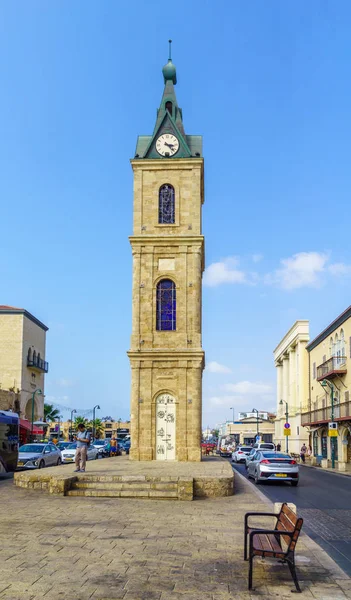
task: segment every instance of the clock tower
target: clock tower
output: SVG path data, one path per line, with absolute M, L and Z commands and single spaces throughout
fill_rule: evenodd
M 133 257 L 133 307 L 131 345 L 128 354 L 131 366 L 131 441 L 130 460 L 160 460 L 201 461 L 202 401 L 202 374 L 204 366 L 204 352 L 202 348 L 202 275 L 204 268 L 204 238 L 202 234 L 201 215 L 204 198 L 204 161 L 202 155 L 202 136 L 187 135 L 184 130 L 182 110 L 178 105 L 175 92 L 176 70 L 170 55 L 168 62 L 163 68 L 164 90 L 152 135 L 138 137 L 135 157 L 131 160 L 134 176 L 134 205 L 133 234 L 130 238 Z

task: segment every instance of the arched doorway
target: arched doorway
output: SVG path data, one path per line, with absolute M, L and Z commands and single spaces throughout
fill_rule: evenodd
M 25 407 L 24 414 L 25 412 L 25 419 L 29 420 L 30 422 L 32 419 L 32 397 L 30 397 L 27 401 Z M 35 398 L 34 405 L 34 421 L 38 420 L 39 419 L 37 402 Z
M 174 396 L 164 393 L 157 397 L 156 404 L 156 460 L 175 460 L 176 456 L 176 408 Z

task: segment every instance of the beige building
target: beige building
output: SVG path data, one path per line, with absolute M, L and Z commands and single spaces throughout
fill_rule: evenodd
M 332 453 L 334 453 L 335 467 L 342 471 L 351 470 L 351 416 L 350 403 L 351 375 L 348 369 L 351 352 L 351 307 L 349 307 L 313 340 L 307 345 L 308 371 L 308 376 L 307 380 L 308 390 L 302 413 L 302 422 L 308 435 L 313 454 L 313 462 L 322 459 L 322 466 L 330 468 L 332 460 Z M 331 420 L 337 424 L 338 437 L 328 437 L 328 430 Z
M 257 436 L 260 436 L 260 441 L 265 442 L 274 442 L 274 434 L 275 430 L 274 419 L 274 415 L 270 415 L 263 411 L 259 411 L 258 415 L 255 413 L 246 413 L 249 415 L 241 419 L 240 421 L 228 422 L 226 426 L 226 430 L 224 435 L 233 435 L 236 444 L 252 445 L 256 442 Z
M 134 211 L 133 234 L 130 238 L 133 257 L 133 307 L 131 345 L 128 353 L 132 371 L 131 394 L 131 446 L 130 459 L 135 460 L 164 460 L 201 461 L 202 387 L 202 375 L 204 364 L 201 315 L 202 301 L 202 275 L 204 268 L 204 238 L 202 234 L 201 215 L 204 198 L 204 166 L 201 136 L 186 135 L 175 93 L 176 71 L 170 58 L 163 70 L 165 87 L 153 135 L 139 136 L 135 156 L 131 162 L 134 175 Z
M 291 431 L 288 441 L 288 451 L 299 454 L 303 443 L 308 443 L 308 434 L 301 423 L 301 410 L 308 395 L 308 355 L 306 351 L 306 347 L 309 340 L 309 322 L 305 320 L 297 320 L 279 343 L 274 352 L 274 356 L 277 378 L 277 414 L 275 422 L 275 442 L 281 444 L 282 450 L 286 450 L 287 439 L 284 435 L 284 425 L 287 420 L 287 413 Z
M 130 429 L 130 421 L 114 421 L 112 420 L 110 421 L 103 422 L 104 431 L 100 438 L 103 439 L 107 439 L 112 438 L 112 436 L 120 437 L 124 437 L 129 435 Z M 58 437 L 58 432 L 60 429 L 60 439 L 69 440 L 73 429 L 74 429 L 74 419 L 73 419 L 72 431 L 71 429 L 71 422 L 67 421 L 61 422 L 58 420 L 49 424 L 48 436 L 53 437 Z
M 39 388 L 42 392 L 41 396 L 38 392 L 34 394 L 34 420 L 43 419 L 44 413 L 43 409 L 44 401 L 44 377 L 48 370 L 48 364 L 45 359 L 46 337 L 47 327 L 35 317 L 26 310 L 2 305 L 0 309 L 0 390 L 7 392 L 0 394 L 1 408 L 13 410 L 19 414 L 21 418 L 31 421 L 32 417 L 32 404 L 33 394 Z M 13 402 L 8 402 L 11 395 Z

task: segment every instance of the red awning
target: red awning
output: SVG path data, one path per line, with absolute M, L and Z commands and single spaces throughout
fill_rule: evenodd
M 23 419 L 20 419 L 20 427 L 28 431 L 31 431 L 32 427 L 31 428 L 31 423 L 27 420 Z M 45 431 L 41 428 L 37 426 L 33 425 L 33 434 L 40 435 L 42 435 L 44 432 Z

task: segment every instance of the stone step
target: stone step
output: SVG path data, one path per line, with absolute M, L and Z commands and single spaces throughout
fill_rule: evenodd
M 70 496 L 100 497 L 132 498 L 136 498 L 173 499 L 178 500 L 178 492 L 173 490 L 155 490 L 147 488 L 148 489 L 126 489 L 122 490 L 112 489 L 90 488 L 88 489 L 72 489 L 67 491 L 65 495 Z
M 72 489 L 111 489 L 119 491 L 124 490 L 137 490 L 141 489 L 158 490 L 162 490 L 177 491 L 178 487 L 178 482 L 146 482 L 148 481 L 140 482 L 111 482 L 89 481 L 88 480 L 82 481 L 79 479 L 72 484 Z

